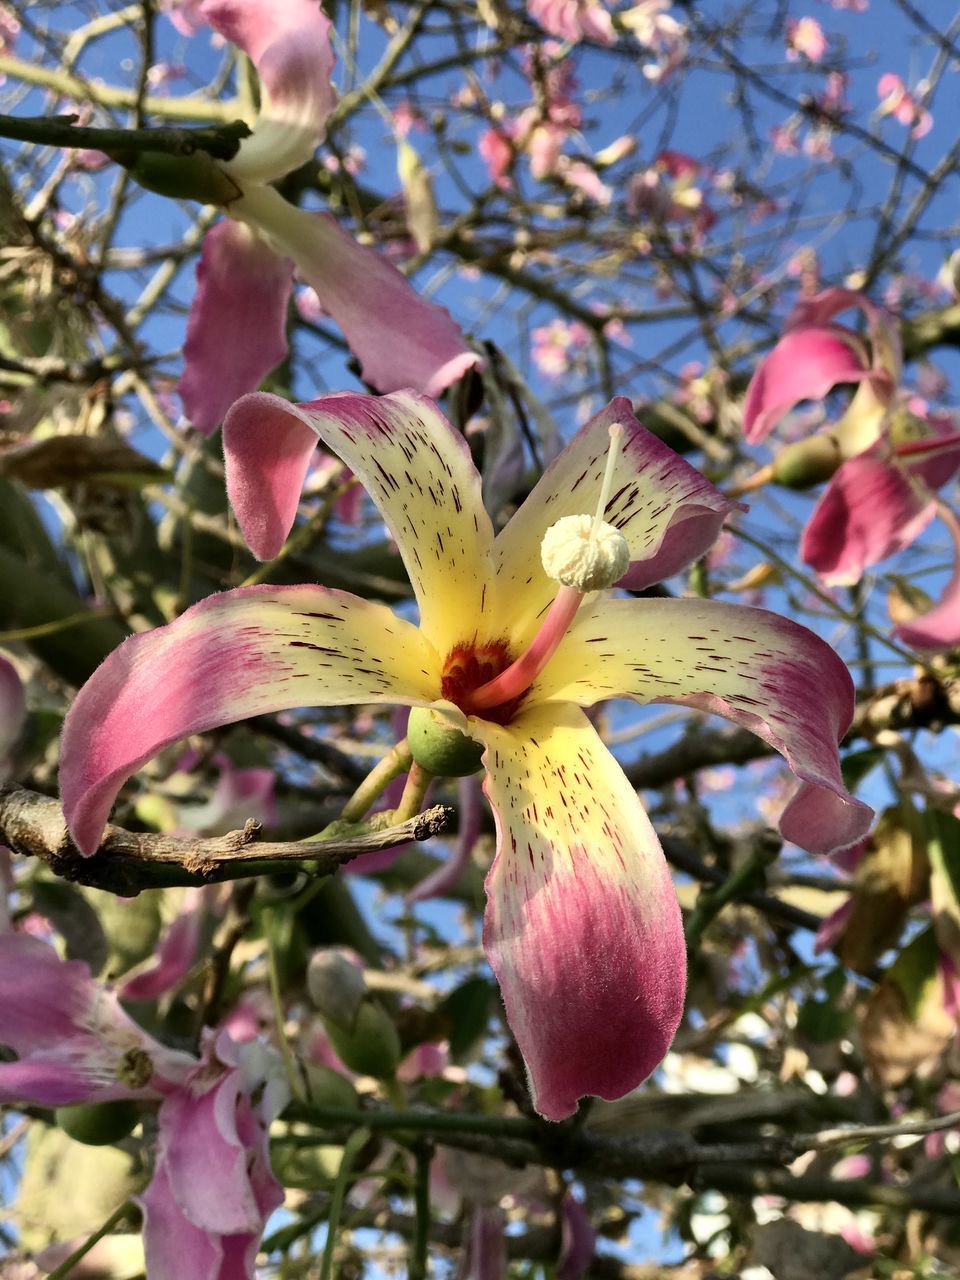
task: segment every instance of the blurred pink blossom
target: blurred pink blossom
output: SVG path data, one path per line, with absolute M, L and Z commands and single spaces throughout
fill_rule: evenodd
M 601 0 L 528 0 L 528 13 L 545 31 L 563 40 L 575 43 L 585 39 L 606 45 L 615 44 L 616 36 L 611 17 Z
M 880 115 L 892 114 L 897 121 L 906 126 L 911 126 L 912 137 L 917 140 L 927 134 L 932 127 L 932 115 L 920 102 L 918 96 L 907 89 L 901 77 L 893 73 L 885 73 L 880 79 L 877 86 L 877 92 L 881 101 L 878 110 Z
M 821 61 L 828 48 L 828 41 L 817 19 L 808 16 L 800 18 L 787 18 L 785 30 L 788 60 L 795 60 L 803 56 L 814 62 Z
M 547 325 L 536 328 L 532 333 L 533 344 L 531 356 L 540 373 L 549 378 L 560 377 L 569 372 L 576 357 L 590 346 L 590 330 L 579 321 L 568 322 L 557 317 Z

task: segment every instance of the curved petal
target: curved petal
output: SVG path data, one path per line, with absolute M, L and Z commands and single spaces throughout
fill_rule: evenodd
M 847 669 L 831 647 L 808 629 L 767 611 L 712 600 L 603 600 L 583 609 L 528 696 L 532 699 L 570 700 L 585 706 L 612 697 L 631 697 L 641 702 L 674 702 L 718 714 L 749 729 L 782 754 L 802 784 L 779 821 L 783 836 L 814 853 L 825 853 L 860 840 L 869 826 L 873 810 L 847 793 L 840 775 L 837 745 L 851 723 L 854 706 L 853 684 Z
M 326 121 L 336 102 L 331 80 L 334 58 L 330 40 L 330 21 L 315 0 L 203 0 L 202 16 L 218 33 L 240 47 L 249 56 L 257 70 L 261 86 L 261 107 L 251 136 L 242 141 L 237 156 L 222 166 L 237 177 L 261 183 L 282 177 L 311 158 L 324 132 Z
M 497 567 L 497 605 L 495 613 L 520 650 L 527 647 L 541 620 L 542 613 L 557 594 L 557 584 L 541 569 L 539 549 L 546 530 L 563 516 L 595 513 L 610 447 L 609 427 L 619 423 L 625 432 L 615 466 L 612 493 L 603 517 L 620 530 L 630 546 L 631 567 L 621 584 L 638 590 L 694 561 L 713 544 L 728 513 L 738 508 L 683 459 L 639 424 L 627 399 L 619 396 L 582 428 L 550 466 L 516 514 L 497 537 L 493 550 Z
M 893 634 L 901 642 L 914 648 L 932 651 L 956 648 L 960 643 L 960 522 L 952 511 L 940 506 L 939 513 L 950 532 L 955 548 L 955 563 L 949 580 L 939 601 L 924 615 L 895 628 Z
M 801 559 L 817 571 L 826 583 L 833 585 L 850 585 L 860 580 L 865 569 L 910 545 L 932 521 L 936 512 L 936 498 L 927 485 L 913 479 L 907 467 L 886 460 L 876 453 L 848 459 L 838 470 L 827 485 L 803 531 L 800 543 Z
M 234 399 L 256 388 L 264 377 L 287 356 L 286 321 L 293 269 L 291 260 L 280 257 L 246 226 L 225 218 L 206 233 L 197 270 L 197 288 L 191 307 L 184 350 L 185 367 L 178 388 L 187 415 L 193 425 L 204 434 L 213 433 Z
M 378 398 L 346 392 L 296 406 L 267 393 L 244 397 L 229 411 L 223 427 L 228 494 L 245 536 L 258 556 L 275 554 L 292 524 L 309 455 L 305 446 L 317 436 L 352 469 L 374 500 L 401 552 L 420 610 L 422 631 L 442 656 L 457 642 L 471 638 L 485 604 L 491 597 L 493 532 L 480 495 L 480 481 L 466 443 L 432 403 L 407 391 Z
M 124 781 L 165 746 L 189 735 L 265 712 L 304 706 L 370 703 L 428 704 L 439 691 L 439 658 L 415 628 L 384 607 L 340 592 L 312 586 L 273 587 L 259 586 L 221 593 L 200 602 L 167 626 L 129 638 L 105 660 L 81 690 L 66 717 L 61 750 L 61 791 L 67 822 L 79 848 L 88 855 L 96 849 L 114 799 Z
M 380 253 L 361 245 L 328 214 L 315 213 L 292 206 L 271 187 L 254 187 L 230 206 L 231 215 L 245 220 L 271 237 L 277 252 L 292 258 L 304 280 L 314 288 L 323 306 L 341 328 L 352 352 L 360 361 L 363 379 L 382 393 L 410 387 L 434 398 L 481 360 L 469 349 L 457 324 L 444 307 L 421 298 L 406 278 Z
M 800 327 L 787 330 L 756 370 L 747 389 L 743 414 L 744 437 L 751 443 L 762 441 L 779 421 L 800 401 L 822 399 L 837 384 L 858 382 L 868 377 L 871 371 L 867 354 L 856 335 L 840 326 L 827 325 L 820 327 Z
M 166 1169 L 172 1194 L 187 1218 L 202 1230 L 221 1235 L 239 1234 L 258 1230 L 261 1224 L 260 1213 L 248 1175 L 246 1150 L 237 1132 L 237 1109 L 241 1102 L 239 1069 L 226 1072 L 216 1084 L 203 1090 L 201 1082 L 176 1091 L 165 1100 L 160 1109 L 160 1161 Z M 204 1188 L 202 1197 L 195 1194 L 198 1187 Z
M 844 310 L 857 309 L 864 313 L 868 324 L 872 350 L 871 364 L 875 371 L 884 373 L 892 386 L 899 384 L 902 373 L 902 351 L 899 326 L 894 316 L 884 308 L 877 305 L 863 292 L 842 287 L 830 287 L 808 298 L 800 298 L 787 318 L 785 329 L 789 330 L 805 326 L 824 326 Z
M 617 1099 L 644 1080 L 664 1058 L 684 1009 L 685 951 L 678 903 L 657 837 L 631 786 L 581 710 L 567 703 L 533 705 L 505 727 L 473 719 L 469 732 L 485 744 L 486 792 L 495 813 L 498 853 L 487 877 L 484 946 L 501 988 L 508 1020 L 527 1066 L 534 1107 L 548 1119 L 559 1120 L 573 1113 L 582 1094 Z
M 224 1238 L 201 1229 L 188 1219 L 173 1195 L 167 1171 L 162 1161 L 158 1161 L 153 1177 L 147 1189 L 135 1199 L 144 1214 L 143 1239 L 147 1273 L 161 1280 L 218 1280 L 223 1276 Z

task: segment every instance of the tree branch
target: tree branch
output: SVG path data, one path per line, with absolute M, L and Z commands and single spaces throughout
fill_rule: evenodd
M 329 840 L 279 843 L 259 841 L 260 824 L 250 819 L 242 829 L 217 838 L 174 837 L 153 833 L 134 833 L 109 824 L 97 852 L 88 858 L 81 854 L 69 836 L 59 802 L 13 784 L 0 788 L 0 840 L 22 856 L 39 858 L 62 878 L 129 897 L 147 888 L 202 884 L 232 880 L 273 872 L 306 862 L 314 875 L 331 875 L 344 864 L 365 853 L 381 850 L 441 834 L 452 816 L 452 809 L 439 804 L 404 822 L 380 831 Z

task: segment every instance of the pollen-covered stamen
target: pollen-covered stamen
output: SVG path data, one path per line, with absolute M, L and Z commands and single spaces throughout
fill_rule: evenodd
M 563 517 L 547 530 L 541 545 L 541 561 L 548 576 L 560 584 L 560 588 L 537 634 L 526 652 L 502 673 L 471 693 L 463 708 L 468 714 L 485 711 L 522 696 L 550 660 L 570 626 L 586 593 L 611 587 L 626 573 L 630 562 L 629 548 L 623 534 L 602 519 L 612 490 L 615 468 L 624 434 L 623 425 L 616 423 L 609 427 L 610 444 L 600 493 L 595 514 Z

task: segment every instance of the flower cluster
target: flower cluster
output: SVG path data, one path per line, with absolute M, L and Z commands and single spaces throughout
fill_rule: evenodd
M 960 523 L 950 510 L 938 502 L 937 492 L 960 471 L 960 435 L 949 415 L 929 413 L 921 401 L 902 392 L 902 368 L 898 327 L 892 317 L 859 292 L 833 287 L 799 303 L 788 318 L 782 338 L 757 369 L 748 388 L 744 410 L 744 431 L 749 442 L 761 441 L 801 400 L 823 400 L 836 385 L 856 384 L 858 388 L 845 413 L 820 436 L 792 445 L 774 464 L 774 476 L 790 483 L 804 484 L 831 477 L 806 526 L 800 543 L 800 557 L 832 585 L 858 582 L 866 569 L 910 545 L 940 513 L 957 547 L 958 564 L 938 604 L 922 618 L 896 627 L 895 634 L 906 643 L 919 648 L 944 649 L 960 643 Z M 863 311 L 868 321 L 870 344 L 833 318 L 851 307 Z

